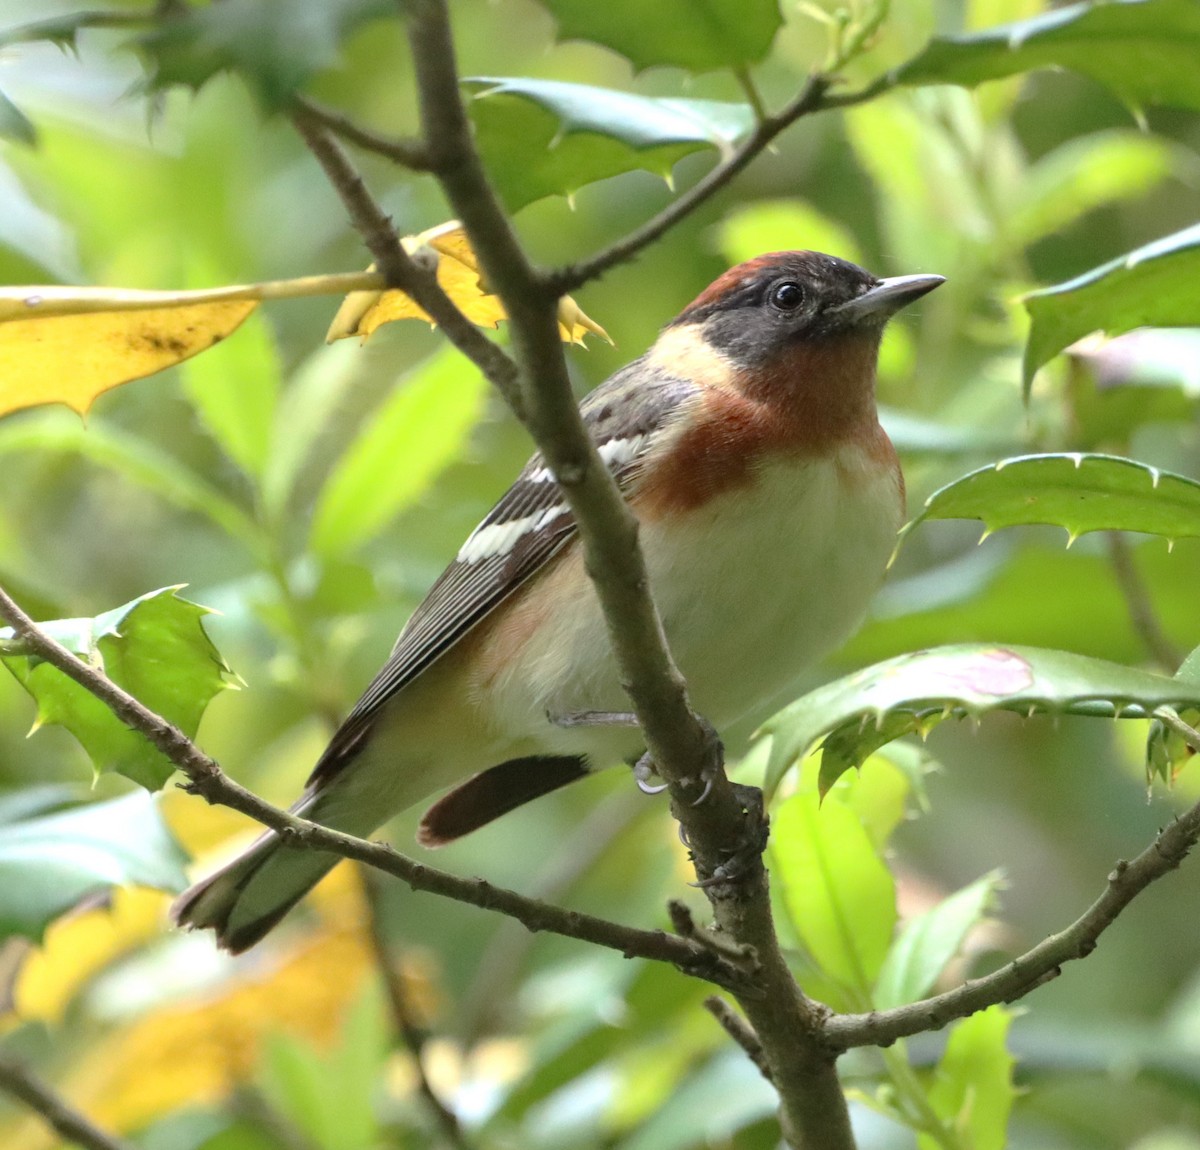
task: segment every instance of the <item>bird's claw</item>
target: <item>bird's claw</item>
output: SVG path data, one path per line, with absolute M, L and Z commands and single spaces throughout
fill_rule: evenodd
M 661 793 L 667 789 L 668 783 L 653 784 L 650 779 L 657 776 L 653 761 L 648 753 L 644 753 L 632 767 L 635 780 L 638 787 L 644 794 L 653 795 Z

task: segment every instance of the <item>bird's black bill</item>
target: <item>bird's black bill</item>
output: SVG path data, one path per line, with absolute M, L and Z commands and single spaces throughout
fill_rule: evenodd
M 868 318 L 886 319 L 904 307 L 927 294 L 945 282 L 945 277 L 933 274 L 917 274 L 883 279 L 863 294 L 835 309 L 837 315 L 853 321 Z

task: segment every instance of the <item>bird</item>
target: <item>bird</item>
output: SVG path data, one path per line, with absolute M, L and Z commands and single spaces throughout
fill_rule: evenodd
M 889 318 L 945 281 L 932 273 L 880 278 L 846 260 L 811 250 L 764 254 L 727 270 L 665 326 L 651 348 L 585 397 L 580 406 L 587 431 L 636 517 L 653 598 L 694 709 L 716 728 L 768 715 L 817 661 L 841 644 L 860 622 L 883 576 L 905 511 L 903 476 L 894 447 L 877 419 L 875 380 L 880 339 Z M 535 453 L 506 493 L 472 532 L 405 625 L 388 659 L 321 754 L 292 813 L 351 834 L 367 836 L 390 817 L 450 787 L 425 813 L 416 836 L 424 847 L 442 846 L 543 795 L 606 766 L 635 762 L 643 749 L 635 725 L 572 721 L 573 716 L 629 711 L 571 512 L 544 457 Z M 269 831 L 232 862 L 181 894 L 172 911 L 177 925 L 215 930 L 218 944 L 236 954 L 259 942 L 339 860 L 335 855 L 287 845 Z

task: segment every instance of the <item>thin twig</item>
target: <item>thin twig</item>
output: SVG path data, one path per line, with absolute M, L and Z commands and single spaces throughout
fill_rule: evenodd
M 894 81 L 886 75 L 856 92 L 830 95 L 831 78 L 814 73 L 795 97 L 779 113 L 761 118 L 750 135 L 723 161 L 651 219 L 621 239 L 584 260 L 545 272 L 542 280 L 556 294 L 570 293 L 602 275 L 616 265 L 631 259 L 692 213 L 729 183 L 768 147 L 778 135 L 801 118 L 829 109 L 849 107 L 873 99 L 893 85 Z
M 529 898 L 479 879 L 466 879 L 423 865 L 382 843 L 367 841 L 301 818 L 268 803 L 229 778 L 177 728 L 136 700 L 95 668 L 75 656 L 35 624 L 0 587 L 0 615 L 40 658 L 53 665 L 109 707 L 124 724 L 141 733 L 190 779 L 190 789 L 211 803 L 232 807 L 279 834 L 290 847 L 319 850 L 357 860 L 405 881 L 412 889 L 426 891 L 513 917 L 532 931 L 548 931 L 618 950 L 627 957 L 640 957 L 669 962 L 694 975 L 725 986 L 744 983 L 744 976 L 698 945 L 662 932 L 640 930 Z
M 9 1056 L 0 1055 L 0 1089 L 21 1102 L 34 1111 L 65 1140 L 88 1150 L 135 1150 L 131 1144 L 100 1128 L 80 1112 L 74 1109 L 48 1084 L 21 1062 Z
M 447 1144 L 455 1150 L 471 1150 L 471 1143 L 465 1137 L 457 1116 L 442 1100 L 434 1089 L 425 1071 L 423 1056 L 428 1036 L 425 1030 L 415 1019 L 402 971 L 394 960 L 383 927 L 381 913 L 382 890 L 377 875 L 366 868 L 359 868 L 368 910 L 368 932 L 376 964 L 383 982 L 395 1031 L 407 1049 L 417 1078 L 418 1089 Z
M 1110 561 L 1134 629 L 1148 652 L 1164 673 L 1174 675 L 1182 660 L 1182 655 L 1166 636 L 1152 604 L 1147 586 L 1138 571 L 1127 538 L 1122 531 L 1107 532 Z
M 1106 889 L 1082 916 L 1063 930 L 1047 938 L 998 971 L 921 1002 L 881 1012 L 834 1016 L 827 1022 L 828 1039 L 842 1049 L 866 1045 L 887 1046 L 901 1038 L 940 1027 L 999 1002 L 1012 1002 L 1058 976 L 1064 963 L 1085 957 L 1095 949 L 1099 937 L 1141 890 L 1179 866 L 1200 837 L 1200 801 L 1167 825 L 1141 853 L 1129 861 L 1119 860 L 1109 874 Z M 1164 712 L 1159 717 L 1181 733 L 1193 748 L 1200 751 L 1200 733 L 1181 720 Z
M 772 1072 L 758 1037 L 747 1021 L 723 999 L 716 995 L 705 998 L 703 1004 L 725 1031 L 746 1054 L 768 1082 L 773 1082 Z
M 387 283 L 411 296 L 463 354 L 473 361 L 519 415 L 522 401 L 517 382 L 517 365 L 499 346 L 487 338 L 462 312 L 438 284 L 435 271 L 404 251 L 391 220 L 367 190 L 363 179 L 333 134 L 303 107 L 293 113 L 292 122 L 325 173 Z
M 420 140 L 393 137 L 378 133 L 359 124 L 341 112 L 326 107 L 308 98 L 296 96 L 293 102 L 295 107 L 304 113 L 310 120 L 318 123 L 341 138 L 362 149 L 384 157 L 403 167 L 416 172 L 428 171 L 430 166 L 429 158 Z

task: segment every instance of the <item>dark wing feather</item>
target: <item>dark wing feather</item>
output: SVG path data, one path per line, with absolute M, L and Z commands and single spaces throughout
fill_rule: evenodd
M 536 454 L 528 463 L 514 484 L 478 526 L 455 561 L 438 578 L 401 633 L 389 659 L 339 729 L 309 778 L 309 786 L 322 784 L 365 745 L 375 715 L 385 703 L 443 655 L 571 542 L 576 533 L 575 521 L 556 484 L 548 477 L 542 455 Z M 580 407 L 589 433 L 598 445 L 621 445 L 622 451 L 610 453 L 609 465 L 622 492 L 629 490 L 643 470 L 646 446 L 653 433 L 665 427 L 697 390 L 693 384 L 652 371 L 637 360 L 590 394 Z M 507 525 L 520 525 L 524 520 L 530 529 L 514 527 L 511 545 L 466 561 L 471 542 L 490 530 L 495 540 Z

